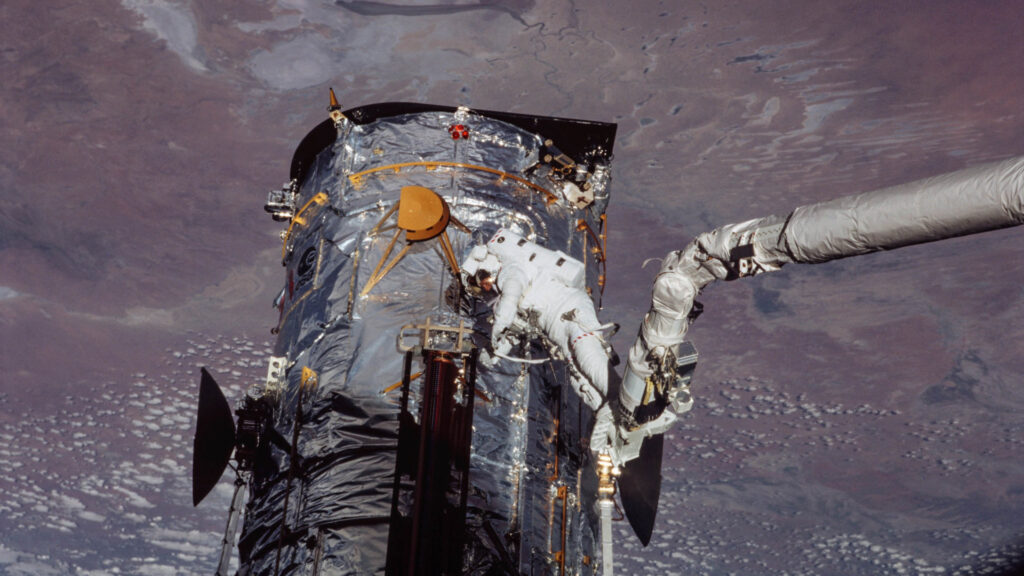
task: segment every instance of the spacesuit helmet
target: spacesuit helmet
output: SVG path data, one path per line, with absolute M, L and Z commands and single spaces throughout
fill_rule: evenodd
M 468 291 L 475 296 L 480 297 L 484 296 L 493 289 L 495 283 L 493 278 L 487 270 L 479 269 L 476 273 L 467 277 L 466 282 L 466 286 Z
M 474 247 L 462 264 L 461 268 L 464 284 L 470 292 L 477 296 L 481 296 L 492 288 L 500 268 L 500 263 L 496 256 L 489 253 L 486 246 L 479 245 Z

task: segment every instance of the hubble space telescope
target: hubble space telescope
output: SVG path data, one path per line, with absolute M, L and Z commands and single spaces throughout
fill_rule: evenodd
M 787 263 L 814 263 L 1024 223 L 1024 157 L 880 191 L 796 209 L 792 214 L 729 225 L 700 236 L 666 258 L 656 280 L 651 304 L 620 380 L 608 338 L 617 326 L 597 319 L 605 277 L 607 222 L 614 124 L 421 104 L 387 103 L 342 110 L 332 92 L 328 118 L 302 139 L 291 161 L 290 181 L 269 196 L 265 210 L 283 223 L 281 258 L 287 280 L 277 299 L 277 338 L 265 380 L 250 387 L 233 412 L 210 372 L 202 370 L 193 469 L 194 505 L 208 495 L 229 465 L 237 474 L 217 574 L 228 575 L 239 521 L 245 513 L 237 546 L 239 575 L 611 575 L 613 566 L 611 525 L 618 495 L 625 516 L 645 546 L 651 536 L 659 501 L 663 436 L 692 403 L 688 387 L 698 353 L 683 337 L 701 309 L 694 299 L 707 284 L 775 270 Z

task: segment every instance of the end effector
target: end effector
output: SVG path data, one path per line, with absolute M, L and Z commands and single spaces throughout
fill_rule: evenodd
M 699 354 L 691 343 L 687 341 L 680 345 L 678 355 L 670 352 L 660 356 L 651 358 L 651 362 L 658 366 L 646 380 L 646 386 L 639 401 L 631 408 L 620 401 L 616 402 L 613 424 L 605 426 L 605 436 L 592 435 L 592 449 L 597 452 L 607 452 L 615 465 L 620 467 L 639 456 L 642 445 L 646 438 L 666 433 L 680 416 L 689 411 L 694 406 L 689 387 Z

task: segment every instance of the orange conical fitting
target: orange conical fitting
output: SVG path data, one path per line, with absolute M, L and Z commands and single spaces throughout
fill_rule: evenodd
M 336 127 L 340 126 L 341 122 L 345 117 L 341 111 L 341 107 L 334 92 L 333 87 L 329 88 L 330 102 L 328 109 L 330 119 L 334 122 Z

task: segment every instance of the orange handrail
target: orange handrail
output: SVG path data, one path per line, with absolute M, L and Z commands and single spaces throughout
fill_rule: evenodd
M 502 180 L 507 178 L 536 191 L 545 196 L 546 203 L 551 204 L 558 200 L 558 196 L 546 189 L 523 178 L 510 173 L 489 167 L 458 162 L 440 161 L 419 161 L 413 162 L 399 163 L 376 167 L 352 174 L 348 177 L 353 186 L 357 188 L 361 185 L 362 178 L 368 175 L 389 170 L 398 173 L 402 168 L 413 167 L 423 167 L 430 171 L 440 167 L 459 168 L 490 173 L 500 176 Z

